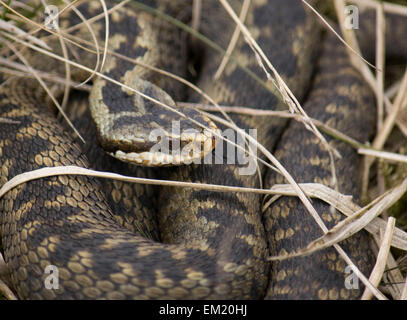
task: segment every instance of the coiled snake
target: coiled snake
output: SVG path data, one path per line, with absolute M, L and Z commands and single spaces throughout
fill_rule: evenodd
M 148 186 L 98 180 L 90 177 L 58 176 L 28 182 L 9 191 L 0 201 L 0 232 L 4 256 L 11 274 L 12 285 L 21 299 L 254 299 L 269 298 L 346 299 L 359 297 L 363 288 L 348 290 L 344 287 L 345 265 L 334 249 L 328 248 L 307 257 L 293 259 L 272 265 L 266 260 L 269 256 L 302 248 L 322 233 L 297 199 L 281 198 L 261 215 L 262 197 L 255 194 L 223 193 L 177 187 L 152 188 Z M 106 154 L 93 139 L 96 135 L 106 151 L 122 160 L 154 165 L 174 160 L 149 152 L 148 134 L 154 129 L 162 128 L 169 133 L 173 121 L 180 119 L 180 115 L 165 109 L 135 93 L 99 78 L 95 81 L 90 100 L 91 112 L 87 106 L 87 96 L 74 92 L 68 111 L 87 142 L 84 146 L 56 120 L 54 112 L 47 108 L 43 93 L 34 79 L 18 78 L 7 82 L 0 90 L 0 117 L 16 120 L 16 124 L 0 124 L 0 143 L 1 185 L 20 173 L 46 166 L 74 165 L 138 176 L 235 186 L 260 187 L 258 174 L 239 175 L 242 165 L 220 164 L 195 164 L 156 169 L 139 167 L 119 161 Z M 350 67 L 345 51 L 330 37 L 319 51 L 320 28 L 316 18 L 297 0 L 254 0 L 248 12 L 246 23 L 257 41 L 297 97 L 303 100 L 309 90 L 316 58 L 321 53 L 306 110 L 309 114 L 361 141 L 368 141 L 374 130 L 374 99 L 357 72 Z M 160 18 L 129 6 L 112 14 L 110 18 L 110 50 L 185 77 L 187 73 L 185 35 L 176 27 Z M 257 140 L 271 151 L 277 146 L 276 155 L 299 182 L 330 183 L 329 157 L 319 141 L 300 124 L 287 125 L 286 121 L 272 117 L 232 115 L 232 120 L 243 129 L 257 129 Z M 228 63 L 219 81 L 211 79 L 220 61 L 220 53 L 204 48 L 199 63 L 197 85 L 220 104 L 271 110 L 285 110 L 286 106 L 232 61 Z M 202 102 L 197 93 L 187 92 L 181 84 L 157 73 L 110 55 L 104 69 L 106 75 L 172 106 L 178 101 Z M 217 1 L 203 1 L 200 31 L 221 46 L 225 45 L 236 27 Z M 357 155 L 350 147 L 332 140 L 332 144 L 342 153 L 342 159 L 336 161 L 340 192 L 357 195 Z M 363 272 L 368 274 L 374 261 L 367 234 L 361 232 L 340 244 Z M 234 51 L 235 60 L 263 79 L 264 74 L 250 48 L 241 36 Z M 190 21 L 191 11 L 186 1 L 142 1 L 183 21 Z M 199 133 L 194 139 L 214 138 L 204 134 L 199 124 L 215 129 L 215 124 L 194 109 L 179 109 L 196 123 L 181 118 L 180 129 L 195 128 Z M 33 54 L 29 60 L 41 70 L 64 72 L 64 65 Z M 331 226 L 342 218 L 322 202 L 314 201 L 315 206 L 327 224 Z M 58 288 L 47 289 L 44 283 L 48 275 L 45 271 L 49 265 L 58 267 Z M 97 2 L 89 2 L 79 8 L 87 17 L 101 12 Z M 264 175 L 264 186 L 269 187 L 276 182 L 283 183 L 282 178 L 271 171 Z M 104 39 L 104 24 L 93 23 L 99 39 Z M 81 22 L 76 16 L 67 22 L 61 16 L 61 25 Z M 236 12 L 240 11 L 241 1 L 230 1 Z M 89 112 L 97 124 L 88 123 Z M 87 64 L 85 54 L 79 62 Z M 73 75 L 81 72 L 73 67 Z M 210 143 L 206 153 L 215 145 Z

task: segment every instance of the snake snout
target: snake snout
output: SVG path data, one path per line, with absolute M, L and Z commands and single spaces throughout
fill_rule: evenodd
M 192 128 L 179 132 L 170 131 L 162 128 L 153 129 L 148 136 L 134 143 L 123 141 L 119 147 L 116 145 L 111 148 L 104 146 L 104 150 L 111 151 L 109 154 L 118 159 L 123 161 L 145 166 L 163 166 L 184 165 L 194 163 L 198 164 L 202 163 L 205 156 L 212 152 L 216 145 L 217 141 L 215 138 L 219 130 L 216 127 L 210 120 L 208 124 L 208 129 L 197 130 Z

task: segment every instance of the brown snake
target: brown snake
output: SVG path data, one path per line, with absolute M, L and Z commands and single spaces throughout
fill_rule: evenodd
M 0 233 L 4 256 L 10 271 L 13 288 L 21 299 L 293 299 L 346 299 L 360 297 L 362 288 L 347 290 L 344 284 L 346 264 L 332 247 L 308 256 L 272 264 L 266 259 L 271 255 L 299 250 L 322 233 L 298 199 L 283 197 L 262 214 L 262 196 L 249 193 L 223 193 L 176 187 L 153 188 L 148 186 L 98 180 L 90 177 L 60 176 L 31 181 L 13 189 L 0 200 Z M 137 176 L 234 186 L 260 188 L 258 172 L 248 175 L 239 174 L 246 165 L 227 164 L 224 157 L 222 164 L 194 164 L 158 169 L 137 167 L 117 160 L 106 154 L 93 139 L 96 135 L 106 151 L 122 160 L 148 164 L 168 164 L 162 157 L 149 154 L 148 132 L 163 127 L 168 134 L 171 123 L 181 117 L 134 93 L 102 79 L 97 79 L 90 98 L 91 112 L 86 105 L 87 96 L 74 92 L 68 112 L 88 143 L 82 146 L 56 119 L 53 111 L 48 109 L 35 80 L 21 77 L 0 89 L 0 117 L 16 120 L 17 124 L 0 124 L 0 186 L 18 174 L 46 166 L 75 165 Z M 316 18 L 297 0 L 253 0 L 244 23 L 298 99 L 304 100 L 308 94 L 305 110 L 312 116 L 363 142 L 371 138 L 374 131 L 374 98 L 359 75 L 350 65 L 346 52 L 333 37 L 328 37 L 320 50 L 321 30 Z M 111 50 L 185 77 L 187 73 L 185 34 L 161 18 L 128 6 L 110 16 Z M 232 119 L 240 129 L 257 129 L 257 140 L 270 151 L 276 148 L 277 157 L 298 182 L 316 182 L 330 185 L 331 173 L 328 154 L 317 138 L 300 124 L 272 117 L 232 115 Z M 243 106 L 268 110 L 287 110 L 282 102 L 232 61 L 228 63 L 220 79 L 215 82 L 212 77 L 219 64 L 221 55 L 213 50 L 199 48 L 196 84 L 219 104 Z M 109 57 L 104 74 L 176 108 L 174 101 L 206 102 L 195 92 L 186 92 L 180 83 L 121 59 Z M 224 47 L 236 27 L 217 0 L 203 1 L 200 32 Z M 340 151 L 342 158 L 336 161 L 339 192 L 358 195 L 358 159 L 355 151 L 345 144 L 330 139 L 331 144 Z M 367 233 L 361 232 L 340 244 L 364 274 L 369 274 L 374 261 Z M 238 63 L 264 79 L 264 73 L 246 42 L 241 36 L 233 54 Z M 157 8 L 182 21 L 190 21 L 191 9 L 181 0 L 160 2 Z M 201 124 L 215 128 L 210 119 L 191 109 L 178 109 L 197 121 L 181 120 L 181 131 L 192 127 L 202 133 Z M 331 213 L 328 205 L 316 200 L 312 203 L 329 227 L 342 219 L 339 213 Z M 44 272 L 49 264 L 58 268 L 58 288 L 48 289 L 44 285 L 48 274 Z M 265 189 L 285 180 L 260 164 Z M 90 3 L 79 9 L 92 16 L 101 11 Z M 104 29 L 96 22 L 97 37 L 104 40 Z M 241 1 L 230 1 L 235 11 L 239 13 Z M 97 124 L 88 122 L 90 112 Z M 61 62 L 56 69 L 65 70 Z M 156 1 L 143 1 L 154 6 Z M 70 24 L 79 23 L 76 17 Z

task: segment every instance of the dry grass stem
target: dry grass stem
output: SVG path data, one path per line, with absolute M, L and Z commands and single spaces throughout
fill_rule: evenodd
M 380 300 L 388 300 L 383 294 L 383 293 L 373 286 L 370 282 L 350 259 L 347 255 L 345 251 L 337 244 L 336 243 L 333 247 L 335 248 L 340 255 L 345 261 L 345 262 L 351 269 L 356 276 L 362 281 L 364 285 L 372 291 L 377 299 Z
M 379 4 L 377 7 L 376 13 L 376 65 L 377 67 L 376 71 L 377 87 L 376 94 L 378 114 L 377 119 L 377 130 L 380 130 L 383 124 L 384 108 L 384 78 L 385 56 L 385 30 L 386 30 L 383 4 Z
M 21 1 L 13 1 L 10 3 L 13 8 L 20 8 L 28 11 L 32 13 L 34 12 L 34 9 L 32 7 Z
M 394 102 L 393 107 L 389 112 L 384 122 L 383 127 L 379 132 L 375 138 L 372 145 L 376 149 L 382 149 L 393 128 L 400 110 L 404 108 L 407 103 L 407 98 L 406 100 L 407 92 L 407 68 L 406 69 L 402 81 L 397 94 Z
M 84 23 L 90 34 L 94 43 L 94 47 L 96 51 L 96 61 L 95 65 L 94 70 L 96 70 L 89 75 L 89 77 L 80 84 L 77 86 L 81 86 L 84 85 L 89 81 L 95 76 L 95 71 L 99 69 L 100 59 L 100 50 L 96 35 L 93 29 L 89 23 L 79 10 L 75 7 L 73 5 L 72 9 L 75 13 L 82 21 Z M 107 49 L 105 44 L 105 50 L 103 53 L 102 64 L 100 67 L 100 69 L 102 69 L 107 53 L 106 51 Z M 60 38 L 63 38 L 63 35 L 61 33 L 60 29 L 58 29 L 59 33 L 58 33 Z M 108 21 L 109 21 L 108 17 L 104 19 Z M 70 3 L 65 0 L 65 1 L 68 5 Z M 106 34 L 108 34 L 108 29 L 106 30 Z M 70 64 L 66 63 L 65 64 L 69 66 L 69 65 Z M 107 23 L 107 27 L 108 28 L 108 24 Z
M 16 296 L 14 294 L 9 288 L 3 280 L 4 280 L 9 277 L 9 272 L 6 264 L 1 253 L 0 254 L 0 295 L 2 294 L 6 299 L 11 300 L 17 300 Z
M 5 277 L 8 273 L 8 268 L 0 251 L 0 277 Z
M 197 31 L 198 31 L 200 27 L 201 16 L 202 4 L 202 0 L 193 0 L 192 17 L 191 28 Z
M 2 280 L 0 278 L 0 294 L 1 294 L 6 298 L 4 299 L 11 300 L 17 300 L 17 298 L 14 294 Z
M 395 227 L 395 221 L 396 221 L 393 217 L 389 217 L 387 225 L 385 231 L 384 235 L 382 238 L 381 244 L 378 256 L 377 255 L 376 263 L 373 269 L 369 278 L 370 282 L 377 287 L 382 279 L 383 275 L 387 262 L 390 251 L 390 247 Z M 370 300 L 373 296 L 369 289 L 365 288 L 365 290 L 360 300 Z
M 394 162 L 407 163 L 407 156 L 399 154 L 388 152 L 380 151 L 369 149 L 359 149 L 357 153 L 361 154 L 378 158 Z
M 177 105 L 181 107 L 192 107 L 202 111 L 219 112 L 219 108 L 225 112 L 231 113 L 235 113 L 243 115 L 258 116 L 266 116 L 286 118 L 290 118 L 303 123 L 304 119 L 302 115 L 298 114 L 293 114 L 287 111 L 278 111 L 258 109 L 250 108 L 239 106 L 228 106 L 220 105 L 216 107 L 204 104 L 199 103 L 195 103 L 177 102 Z M 335 129 L 318 120 L 313 118 L 308 119 L 316 126 L 335 138 L 336 138 L 347 143 L 356 149 L 361 148 L 369 148 L 365 145 Z M 335 148 L 331 147 L 333 150 L 337 150 Z
M 379 3 L 376 8 L 376 65 L 377 67 L 376 72 L 376 76 L 377 88 L 375 92 L 376 93 L 377 107 L 377 130 L 380 131 L 382 127 L 383 123 L 384 111 L 384 85 L 385 63 L 385 33 L 386 29 L 384 11 L 383 4 Z M 382 194 L 385 192 L 385 178 L 382 172 L 382 167 L 378 165 L 377 172 L 377 182 L 379 193 Z M 361 298 L 371 298 L 370 291 L 365 291 L 366 294 L 367 295 Z M 387 211 L 383 212 L 383 217 L 387 217 Z
M 223 71 L 226 66 L 240 36 L 240 29 L 237 25 L 236 27 L 233 34 L 229 44 L 227 48 L 226 53 L 223 57 L 221 62 L 217 70 L 214 75 L 214 79 L 217 80 L 219 79 Z M 251 0 L 244 0 L 241 11 L 239 17 L 239 19 L 243 24 L 245 20 L 250 6 Z
M 352 196 L 346 196 L 324 185 L 311 183 L 300 184 L 300 185 L 309 197 L 319 199 L 325 202 L 343 214 L 348 217 L 354 216 L 356 212 L 361 212 L 362 208 L 352 201 Z M 274 185 L 270 190 L 277 194 L 263 205 L 263 211 L 267 209 L 272 203 L 282 196 L 297 196 L 290 185 Z M 393 237 L 392 246 L 407 251 L 407 233 L 399 228 L 396 228 Z M 383 230 L 386 226 L 386 221 L 379 217 L 376 217 L 368 224 L 364 228 L 373 235 L 380 235 L 380 230 Z M 365 209 L 372 207 L 376 203 L 370 203 Z
M 394 300 L 400 300 L 402 294 L 404 282 L 404 278 L 397 263 L 390 252 L 388 256 L 387 263 L 387 267 L 384 273 L 382 280 Z M 374 238 L 378 247 L 380 247 L 380 240 L 378 240 L 379 237 L 375 234 Z M 382 222 L 385 223 L 385 221 Z M 393 246 L 393 241 L 392 244 Z
M 58 167 L 46 167 L 21 174 L 18 175 L 9 180 L 0 190 L 0 198 L 9 191 L 19 185 L 26 182 L 42 178 L 59 175 L 79 175 L 110 179 L 134 183 L 153 185 L 157 185 L 190 188 L 220 192 L 237 192 L 246 193 L 269 194 L 274 195 L 279 193 L 275 190 L 243 187 L 237 187 L 200 183 L 193 183 L 176 181 L 152 179 L 132 177 L 122 175 L 113 173 L 92 170 L 81 167 L 73 166 L 60 166 Z
M 86 23 L 90 24 L 104 17 L 105 17 L 106 13 L 109 15 L 113 12 L 120 9 L 131 1 L 132 0 L 125 0 L 115 5 L 111 8 L 106 11 L 108 12 L 104 12 L 86 20 Z M 84 22 L 82 22 L 68 28 L 64 31 L 68 34 L 73 31 L 77 30 L 83 26 Z
M 272 260 L 283 260 L 289 258 L 307 255 L 319 250 L 329 247 L 351 236 L 367 226 L 372 220 L 379 216 L 382 212 L 390 207 L 402 197 L 407 192 L 407 178 L 400 185 L 380 196 L 365 207 L 356 212 L 351 216 L 341 221 L 330 230 L 326 232 L 323 236 L 313 241 L 305 248 L 293 253 L 282 256 L 271 257 Z
M 74 166 L 65 166 L 61 167 L 52 167 L 44 168 L 16 176 L 4 185 L 0 190 L 0 198 L 13 188 L 25 182 L 56 175 L 83 175 L 117 180 L 135 183 L 154 185 L 160 185 L 190 188 L 220 192 L 231 192 L 254 193 L 281 196 L 297 196 L 295 189 L 290 185 L 275 185 L 270 189 L 245 188 L 239 187 L 231 187 L 222 185 L 218 185 L 162 180 L 138 178 L 125 176 L 113 173 L 96 171 Z M 360 212 L 361 208 L 352 201 L 352 196 L 348 196 L 341 194 L 330 188 L 320 184 L 306 183 L 299 185 L 309 197 L 321 199 L 342 213 L 349 217 L 355 216 L 355 212 Z M 402 250 L 407 250 L 407 233 L 396 227 L 391 245 Z M 385 228 L 386 222 L 380 218 L 375 218 L 370 223 L 364 226 L 368 232 L 378 235 L 381 229 Z M 268 202 L 263 208 L 264 211 L 271 202 Z
M 383 8 L 385 12 L 395 14 L 407 16 L 407 7 L 403 5 L 388 2 L 384 1 L 370 0 L 348 0 L 348 2 L 356 4 L 362 7 L 363 6 L 370 8 L 375 8 L 381 3 L 383 4 Z
M 407 276 L 406 279 L 404 286 L 403 292 L 402 293 L 402 297 L 401 295 L 400 300 L 407 300 Z
M 61 104 L 61 110 L 65 110 L 69 99 L 69 95 L 71 87 L 70 85 L 71 79 L 71 69 L 69 64 L 65 62 L 65 76 L 64 89 L 63 96 Z M 59 28 L 57 28 L 58 38 L 62 52 L 63 55 L 65 59 L 68 59 L 68 53 L 66 45 L 63 38 L 59 32 Z
M 101 73 L 103 70 L 103 68 L 106 60 L 108 47 L 109 39 L 109 14 L 107 9 L 106 4 L 104 0 L 100 0 L 101 6 L 102 6 L 105 19 L 105 35 L 104 48 L 102 61 L 100 69 Z
M 395 99 L 394 103 L 388 113 L 381 129 L 377 134 L 372 144 L 372 147 L 379 150 L 382 149 L 390 134 L 393 129 L 400 111 L 407 105 L 406 93 L 407 91 L 407 67 Z M 367 194 L 368 183 L 369 179 L 369 172 L 370 168 L 374 161 L 374 158 L 370 157 L 365 157 L 365 164 L 363 173 L 362 192 L 363 196 Z M 363 150 L 364 153 L 373 153 L 375 152 Z M 382 153 L 381 156 L 388 156 L 388 153 Z M 405 158 L 400 155 L 396 157 L 399 159 Z
M 397 93 L 401 84 L 401 80 L 394 82 L 390 87 L 389 86 L 386 90 L 385 95 L 388 99 L 392 99 Z
M 366 65 L 376 69 L 376 67 L 368 62 L 360 53 L 359 47 L 353 33 L 348 32 L 347 33 L 348 29 L 343 27 L 344 20 L 346 22 L 345 11 L 345 5 L 343 0 L 334 0 L 334 2 L 338 16 L 338 20 L 342 22 L 340 24 L 343 35 L 344 33 L 344 38 L 342 38 L 320 13 L 314 8 L 306 1 L 302 0 L 303 3 L 312 10 L 328 29 L 342 42 L 349 51 L 350 51 L 355 55 L 350 55 L 352 60 L 356 59 L 360 61 Z

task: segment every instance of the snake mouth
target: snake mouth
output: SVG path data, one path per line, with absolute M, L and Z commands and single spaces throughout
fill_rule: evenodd
M 144 166 L 164 166 L 185 165 L 193 163 L 202 163 L 204 157 L 212 152 L 217 143 L 214 135 L 201 134 L 197 135 L 167 136 L 159 141 L 150 142 L 145 144 L 140 148 L 131 148 L 127 146 L 126 148 L 116 148 L 109 150 L 108 154 L 122 161 Z
M 108 154 L 122 161 L 143 166 L 163 166 L 186 165 L 193 163 L 197 164 L 204 163 L 205 156 L 211 153 L 216 146 L 218 142 L 216 138 L 221 132 L 213 122 L 206 117 L 202 117 L 202 121 L 205 126 L 204 128 L 187 128 L 180 132 L 177 130 L 165 130 L 162 128 L 152 130 L 149 134 L 138 132 L 138 134 L 131 130 L 116 131 L 113 135 L 100 135 L 99 140 L 102 147 Z

